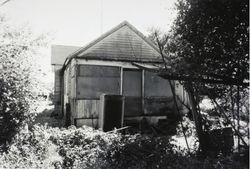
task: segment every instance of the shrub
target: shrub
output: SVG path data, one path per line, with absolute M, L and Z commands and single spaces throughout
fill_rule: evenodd
M 239 169 L 244 169 L 248 168 L 247 164 L 243 164 L 239 159 L 239 155 L 235 155 L 224 157 L 223 156 L 214 158 L 210 157 L 205 158 L 196 156 L 195 154 L 187 155 L 177 150 L 176 146 L 170 143 L 169 137 L 152 137 L 150 136 L 137 134 L 133 135 L 122 135 L 116 132 L 109 133 L 105 133 L 86 126 L 80 128 L 70 127 L 66 129 L 53 128 L 45 126 L 39 126 L 35 125 L 31 130 L 26 133 L 19 133 L 15 138 L 10 147 L 9 152 L 0 154 L 0 168 L 54 168 L 77 169 L 81 168 L 86 169 L 128 169 L 126 168 L 137 169 L 145 168 L 152 169 L 184 169 L 182 168 L 191 169 L 218 169 L 222 168 Z
M 34 89 L 36 89 L 38 86 L 34 77 L 39 76 L 38 70 L 34 60 L 36 55 L 35 52 L 40 48 L 43 43 L 44 36 L 36 36 L 26 27 L 20 27 L 16 28 L 9 25 L 8 21 L 4 18 L 0 16 L 0 144 L 5 144 L 6 142 L 10 142 L 13 137 L 20 129 L 24 124 L 30 120 L 32 116 L 30 112 L 34 112 L 34 108 L 33 106 L 35 98 Z
M 24 126 L 23 125 L 26 119 L 28 119 L 29 115 L 27 112 L 29 112 L 29 103 L 27 99 L 25 98 L 25 94 L 23 93 L 23 89 L 18 88 L 16 83 L 13 81 L 5 81 L 2 79 L 0 79 L 0 129 L 1 127 L 0 134 L 0 144 L 5 144 L 5 141 L 10 142 L 13 137 L 17 132 L 20 126 Z
M 41 168 L 50 168 L 50 167 L 54 168 L 53 165 L 53 160 L 57 160 L 58 159 L 52 158 L 50 158 L 54 155 L 50 150 L 53 146 L 53 145 L 49 139 L 49 130 L 42 126 L 34 126 L 31 131 L 18 133 L 13 140 L 7 152 L 0 154 L 0 168 L 4 168 L 8 169 L 15 168 L 28 168 L 32 169 Z

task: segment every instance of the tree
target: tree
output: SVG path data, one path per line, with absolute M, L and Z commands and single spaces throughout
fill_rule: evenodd
M 167 54 L 163 56 L 166 66 L 161 75 L 166 78 L 174 78 L 171 80 L 180 80 L 184 82 L 184 86 L 194 95 L 193 100 L 196 105 L 194 109 L 199 108 L 198 104 L 204 94 L 209 96 L 213 102 L 216 102 L 216 106 L 220 106 L 226 112 L 232 111 L 226 115 L 233 117 L 234 108 L 239 121 L 241 106 L 249 107 L 248 100 L 249 66 L 249 3 L 247 0 L 179 0 L 176 6 L 178 11 L 177 17 L 172 28 L 171 33 L 167 36 L 160 38 L 155 34 L 155 39 L 160 49 L 162 49 Z M 244 111 L 245 117 L 248 111 Z M 239 132 L 239 122 L 237 128 Z M 166 68 L 171 66 L 171 69 Z M 240 106 L 240 99 L 242 103 Z M 205 127 L 203 125 L 200 129 Z
M 176 70 L 180 73 L 186 73 L 197 76 L 203 76 L 205 75 L 211 78 L 236 78 L 241 82 L 247 79 L 249 74 L 248 63 L 249 25 L 248 15 L 249 11 L 248 6 L 248 1 L 244 0 L 218 0 L 220 1 L 212 0 L 189 0 L 185 1 L 180 1 L 177 5 L 179 12 L 173 28 L 171 41 L 165 51 L 176 61 L 171 65 L 176 67 Z
M 14 135 L 18 132 L 20 128 L 32 118 L 31 112 L 34 112 L 35 110 L 34 104 L 36 96 L 34 90 L 38 87 L 38 83 L 34 79 L 34 77 L 39 75 L 38 67 L 34 64 L 34 60 L 37 57 L 36 52 L 39 48 L 45 44 L 45 38 L 42 34 L 38 36 L 34 34 L 26 27 L 20 27 L 16 28 L 10 25 L 8 21 L 4 17 L 0 17 L 0 144 L 5 144 L 6 142 L 10 142 Z

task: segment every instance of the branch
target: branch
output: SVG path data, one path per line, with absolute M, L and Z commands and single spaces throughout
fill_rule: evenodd
M 219 105 L 215 99 L 210 98 L 215 104 L 221 114 L 223 114 L 226 119 L 230 124 L 235 132 L 235 133 L 241 140 L 246 147 L 248 146 L 244 139 L 242 137 L 240 133 L 236 128 L 229 118 L 227 116 L 225 112 L 221 106 Z
M 157 44 L 159 48 L 160 54 L 162 58 L 165 68 L 166 70 L 167 68 L 167 67 L 163 52 L 164 46 L 161 42 L 160 43 L 159 37 L 157 32 L 153 33 L 155 34 L 155 39 L 156 37 Z
M 238 79 L 231 78 L 230 80 L 228 79 L 221 79 L 217 80 L 217 79 L 204 78 L 200 77 L 196 77 L 189 75 L 179 75 L 164 73 L 159 73 L 159 76 L 165 79 L 174 80 L 187 81 L 194 82 L 198 82 L 214 84 L 218 84 L 233 85 L 238 85 L 242 86 L 247 87 L 249 86 L 249 82 L 245 82 L 247 83 L 238 80 Z
M 0 8 L 1 7 L 10 1 L 12 0 L 6 0 L 0 4 Z
M 134 62 L 132 62 L 132 66 L 133 65 L 139 68 L 140 69 L 144 70 L 155 73 L 159 73 L 159 68 L 154 68 L 156 69 L 152 68 L 149 68 L 141 65 Z
M 185 103 L 183 100 L 182 101 L 178 95 L 176 95 L 176 97 L 180 103 L 184 106 L 191 112 L 192 112 L 191 108 L 186 104 Z
M 215 77 L 220 77 L 222 78 L 218 80 L 219 79 L 210 79 L 209 77 L 207 78 L 196 77 L 189 75 L 177 75 L 164 73 L 160 72 L 160 68 L 158 69 L 148 68 L 144 66 L 140 65 L 136 63 L 133 63 L 131 64 L 141 69 L 149 71 L 149 72 L 158 73 L 159 76 L 165 79 L 172 80 L 186 81 L 195 82 L 208 83 L 213 84 L 217 84 L 234 85 L 239 85 L 244 87 L 248 87 L 249 86 L 249 82 L 243 82 L 238 80 L 238 79 L 226 77 L 227 78 L 223 78 L 222 76 L 218 75 L 212 75 Z

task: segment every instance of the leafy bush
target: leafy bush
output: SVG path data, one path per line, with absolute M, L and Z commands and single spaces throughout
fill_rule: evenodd
M 50 131 L 44 127 L 34 126 L 32 130 L 27 132 L 21 132 L 15 136 L 14 140 L 9 148 L 7 153 L 5 152 L 1 154 L 0 155 L 0 168 L 4 168 L 8 169 L 15 168 L 29 168 L 33 169 L 38 168 L 50 168 L 50 167 L 54 168 L 53 165 L 53 161 L 50 159 L 55 160 L 55 157 L 51 158 L 51 157 L 56 154 L 51 153 L 50 149 L 54 147 L 52 143 L 49 139 L 50 134 Z
M 111 169 L 123 169 L 127 168 L 138 169 L 144 168 L 155 169 L 159 168 L 180 169 L 184 168 L 191 169 L 209 169 L 213 168 L 218 169 L 222 168 L 239 169 L 248 168 L 247 164 L 245 165 L 238 159 L 233 156 L 216 158 L 207 157 L 205 160 L 195 155 L 185 155 L 182 151 L 178 151 L 176 146 L 170 143 L 170 139 L 167 137 L 153 137 L 139 134 L 131 135 L 123 135 L 117 132 L 105 133 L 86 126 L 80 128 L 76 128 L 72 126 L 67 129 L 52 128 L 45 126 L 39 126 L 35 125 L 31 130 L 26 133 L 19 133 L 15 138 L 8 152 L 0 154 L 0 168 L 63 168 L 68 169 L 72 168 L 97 169 L 102 169 L 106 168 Z
M 25 95 L 22 91 L 22 87 L 20 92 L 17 90 L 21 88 L 18 88 L 16 83 L 12 81 L 5 81 L 2 79 L 0 79 L 0 119 L 1 117 L 0 126 L 1 130 L 0 131 L 0 144 L 4 144 L 6 141 L 10 142 L 13 137 L 17 132 L 19 127 L 23 125 L 24 121 L 30 116 L 27 113 L 29 109 L 29 105 L 28 101 L 25 97 Z
M 111 169 L 144 168 L 153 168 L 151 169 L 159 168 L 180 169 L 184 168 L 191 169 L 195 168 L 199 169 L 202 168 L 206 169 L 223 167 L 236 169 L 245 167 L 240 163 L 235 161 L 234 157 L 206 158 L 204 161 L 203 157 L 199 158 L 194 154 L 188 155 L 171 142 L 170 138 L 165 136 L 157 137 L 152 137 L 150 136 L 137 134 L 133 135 L 123 135 L 116 132 L 108 133 L 104 133 L 86 126 L 80 128 L 71 127 L 68 129 L 62 130 L 57 134 L 53 134 L 50 138 L 54 144 L 58 145 L 59 153 L 63 158 L 63 162 L 62 164 L 64 168 L 86 168 L 101 169 L 107 168 Z
M 5 144 L 6 142 L 10 142 L 13 137 L 26 122 L 30 120 L 32 116 L 30 112 L 34 112 L 34 107 L 33 107 L 35 99 L 34 88 L 37 88 L 36 80 L 35 80 L 34 76 L 38 76 L 38 71 L 36 66 L 34 63 L 35 56 L 36 56 L 34 51 L 37 51 L 41 46 L 43 37 L 35 36 L 30 30 L 25 27 L 14 28 L 13 26 L 8 26 L 10 25 L 6 19 L 0 16 L 0 144 Z

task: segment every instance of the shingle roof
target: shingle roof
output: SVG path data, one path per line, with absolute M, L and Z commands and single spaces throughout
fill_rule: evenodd
M 126 21 L 125 21 L 120 24 L 86 46 L 81 48 L 70 56 L 75 57 L 91 59 L 112 60 L 132 61 L 153 62 L 161 62 L 161 56 L 159 52 L 157 47 L 150 41 L 140 32 L 134 27 Z
M 80 48 L 81 47 L 76 46 L 72 46 L 56 45 L 52 45 L 51 48 L 51 64 L 53 65 L 57 64 L 55 65 L 63 65 L 64 62 L 67 57 L 72 53 L 76 51 L 76 50 Z

